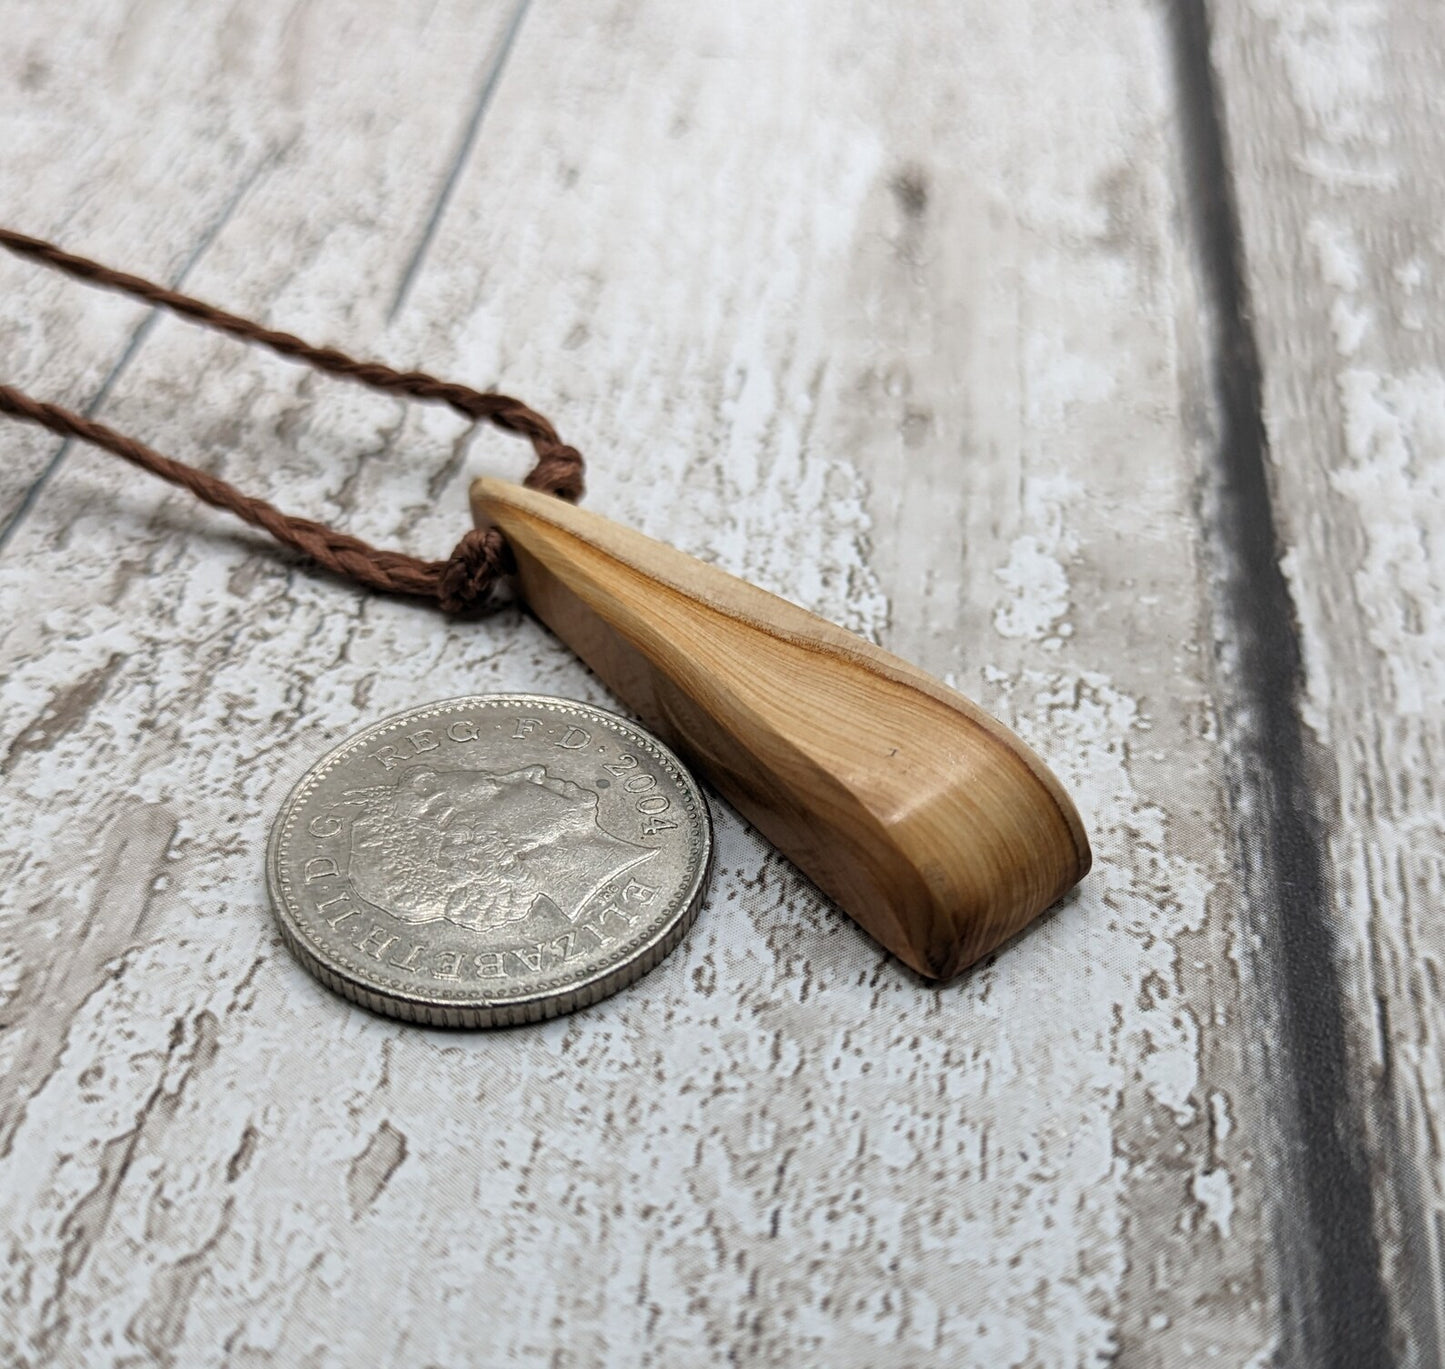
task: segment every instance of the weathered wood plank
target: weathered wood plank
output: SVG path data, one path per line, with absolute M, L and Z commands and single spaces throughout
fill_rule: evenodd
M 1259 1362 L 1275 1320 L 1237 967 L 1192 498 L 1198 468 L 1183 416 L 1199 352 L 1169 164 L 1169 92 L 1155 7 L 1102 1 L 1067 17 L 1017 5 L 915 7 L 906 22 L 835 6 L 556 5 L 531 11 L 400 311 L 385 325 L 511 12 L 302 6 L 283 18 L 190 17 L 225 71 L 167 95 L 146 94 L 147 49 L 111 113 L 115 147 L 210 116 L 281 155 L 238 203 L 189 285 L 289 327 L 524 393 L 592 457 L 591 505 L 764 584 L 948 676 L 1036 744 L 1081 800 L 1099 858 L 1084 892 L 978 972 L 938 991 L 900 971 L 723 808 L 713 898 L 685 947 L 637 989 L 572 1020 L 490 1037 L 418 1032 L 344 1008 L 290 964 L 270 928 L 259 870 L 267 820 L 298 769 L 332 737 L 419 699 L 488 688 L 552 689 L 605 703 L 600 686 L 538 628 L 511 612 L 465 627 L 313 577 L 208 513 L 77 452 L 36 499 L 3 553 L 6 951 L 6 1352 L 22 1362 L 301 1363 L 543 1357 L 578 1363 L 1024 1364 Z M 108 421 L 378 540 L 439 552 L 464 527 L 468 447 L 453 419 L 333 385 L 166 322 L 144 341 L 104 409 Z M 36 226 L 89 251 L 162 272 L 215 220 L 166 198 L 177 226 L 150 262 L 90 192 L 121 172 L 66 173 L 64 154 L 121 40 L 99 4 L 74 77 L 39 19 L 13 8 L 21 48 L 54 71 L 52 133 L 34 138 Z M 64 295 L 65 329 L 36 343 L 21 383 L 83 398 L 114 363 L 135 315 L 121 315 L 66 372 L 53 352 L 112 304 Z M 6 273 L 3 338 L 58 287 Z M 489 434 L 474 464 L 517 471 L 524 456 Z M 152 2 L 128 20 L 163 36 L 180 9 Z
M 464 133 L 467 107 L 487 85 L 515 12 L 504 0 L 454 0 L 379 18 L 306 3 L 290 7 L 240 8 L 199 21 L 172 7 L 142 2 L 99 8 L 85 25 L 61 37 L 26 5 L 11 4 L 1 61 L 11 98 L 0 106 L 0 192 L 15 227 L 84 244 L 98 257 L 124 255 L 133 269 L 204 292 L 206 259 L 217 250 L 219 276 L 239 296 L 253 276 L 228 256 L 223 231 L 252 195 L 289 198 L 314 247 L 328 241 L 349 272 L 402 263 L 427 222 L 425 205 L 444 189 L 448 155 Z M 135 334 L 147 335 L 154 321 L 126 301 L 77 292 L 75 286 L 0 253 L 0 285 L 19 306 L 6 311 L 3 345 L 10 382 L 79 408 L 106 397 L 131 366 Z M 55 453 L 54 439 L 24 433 L 0 473 L 0 530 Z M 270 288 L 285 277 L 275 261 L 246 243 L 241 253 Z M 390 126 L 378 126 L 378 90 L 402 96 L 423 85 L 430 99 L 390 105 Z M 335 280 L 336 318 L 360 303 L 360 293 Z M 371 244 L 342 252 L 334 244 L 359 241 Z M 171 60 L 180 34 L 186 60 Z
M 1434 1365 L 1445 1351 L 1445 1169 L 1438 1120 L 1445 1107 L 1445 930 L 1438 919 L 1445 882 L 1445 609 L 1445 351 L 1439 322 L 1445 302 L 1445 192 L 1439 172 L 1445 150 L 1438 114 L 1445 22 L 1437 8 L 1407 5 L 1272 4 L 1222 0 L 1217 9 L 1215 53 L 1235 162 L 1285 566 L 1303 634 L 1307 713 L 1329 825 L 1328 860 L 1360 1083 L 1367 1106 L 1377 1229 L 1400 1363 Z

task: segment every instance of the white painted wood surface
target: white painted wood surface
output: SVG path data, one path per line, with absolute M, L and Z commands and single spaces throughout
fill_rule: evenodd
M 325 994 L 288 959 L 271 925 L 260 868 L 273 809 L 304 765 L 355 727 L 415 702 L 491 688 L 553 691 L 605 703 L 601 687 L 535 624 L 511 609 L 476 625 L 447 622 L 313 573 L 183 496 L 13 424 L 0 429 L 0 1364 L 1267 1365 L 1281 1326 L 1263 1097 L 1250 1056 L 1260 1010 L 1243 962 L 1198 498 L 1209 347 L 1188 244 L 1165 13 L 1145 0 L 881 7 L 538 3 L 73 6 L 62 32 L 39 6 L 0 2 L 0 206 L 11 224 L 322 341 L 511 391 L 550 415 L 591 460 L 588 503 L 866 634 L 951 681 L 1024 734 L 1070 785 L 1095 839 L 1097 868 L 1081 892 L 979 970 L 928 988 L 871 945 L 723 806 L 712 895 L 694 934 L 634 989 L 586 1014 L 495 1035 L 430 1033 L 375 1019 Z M 1392 1017 L 1393 1079 L 1374 1114 L 1429 1183 L 1439 995 L 1429 957 L 1431 777 L 1439 721 L 1429 554 L 1391 599 L 1387 565 L 1439 483 L 1428 370 L 1435 242 L 1359 240 L 1395 313 L 1359 285 L 1301 284 L 1298 316 L 1283 309 L 1264 331 L 1279 485 L 1309 647 L 1314 724 L 1330 729 L 1342 803 L 1368 803 L 1370 819 L 1331 858 L 1360 870 L 1341 890 L 1362 1031 L 1376 986 Z M 366 537 L 440 555 L 466 525 L 465 482 L 479 470 L 518 473 L 526 453 L 493 434 L 403 406 L 0 259 L 0 367 L 30 391 Z M 1245 56 L 1263 24 L 1288 65 L 1276 14 L 1227 6 L 1218 50 L 1233 140 L 1282 160 L 1280 175 L 1313 178 L 1308 104 L 1281 105 Z M 1346 415 L 1310 427 L 1290 367 L 1329 381 L 1348 369 L 1310 311 L 1373 311 L 1373 405 L 1408 406 L 1433 476 Z M 1408 720 L 1366 756 L 1349 713 L 1401 678 L 1416 682 Z M 1261 299 L 1293 267 L 1295 236 L 1274 256 L 1268 192 L 1243 201 Z M 1375 927 L 1369 874 L 1403 881 L 1405 915 Z M 1333 476 L 1309 462 L 1310 433 L 1334 441 Z M 1427 118 L 1392 87 L 1404 139 Z M 1299 153 L 1275 125 L 1304 109 Z
M 1220 6 L 1216 59 L 1224 79 L 1265 385 L 1265 408 L 1286 570 L 1302 625 L 1309 725 L 1330 832 L 1328 850 L 1354 1047 L 1369 1092 L 1368 1123 L 1376 1224 L 1402 1361 L 1430 1367 L 1445 1357 L 1445 1021 L 1445 787 L 1445 305 L 1445 138 L 1438 116 L 1445 20 L 1437 6 L 1228 1 Z

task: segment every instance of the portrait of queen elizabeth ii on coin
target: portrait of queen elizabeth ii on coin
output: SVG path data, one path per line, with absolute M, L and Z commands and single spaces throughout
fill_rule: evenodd
M 541 695 L 493 694 L 423 704 L 365 727 L 321 758 L 299 779 L 277 814 L 267 858 L 267 881 L 282 936 L 304 966 L 328 987 L 366 1008 L 430 1026 L 489 1027 L 533 1022 L 593 1004 L 652 969 L 678 944 L 698 912 L 711 862 L 711 827 L 705 798 L 676 757 L 640 726 L 594 706 Z
M 656 855 L 656 850 L 631 843 L 604 830 L 598 823 L 599 794 L 533 765 L 505 773 L 415 765 L 399 773 L 394 783 L 348 792 L 342 802 L 360 809 L 350 826 L 349 878 L 353 892 L 368 903 L 411 925 L 445 921 L 478 932 L 524 922 L 535 912 L 559 913 L 574 924 L 594 896 Z

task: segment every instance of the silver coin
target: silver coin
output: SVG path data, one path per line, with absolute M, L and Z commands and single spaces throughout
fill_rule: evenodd
M 369 1009 L 429 1025 L 479 1027 L 538 1021 L 592 1004 L 644 975 L 678 944 L 697 914 L 712 855 L 711 817 L 697 784 L 672 752 L 638 725 L 604 710 L 564 699 L 527 695 L 485 695 L 428 704 L 388 718 L 351 737 L 312 767 L 289 794 L 272 829 L 267 865 L 270 895 L 283 935 L 304 966 L 327 986 Z

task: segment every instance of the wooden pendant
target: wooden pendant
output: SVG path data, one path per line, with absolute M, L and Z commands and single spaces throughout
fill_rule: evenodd
M 520 591 L 534 613 L 587 663 L 619 698 L 693 765 L 731 804 L 878 941 L 923 976 L 948 978 L 989 952 L 1065 894 L 1088 872 L 1092 857 L 1079 815 L 1057 779 L 1019 738 L 958 693 L 870 643 L 747 582 L 594 513 L 508 483 L 482 478 L 470 487 L 474 519 L 502 530 L 515 554 Z

